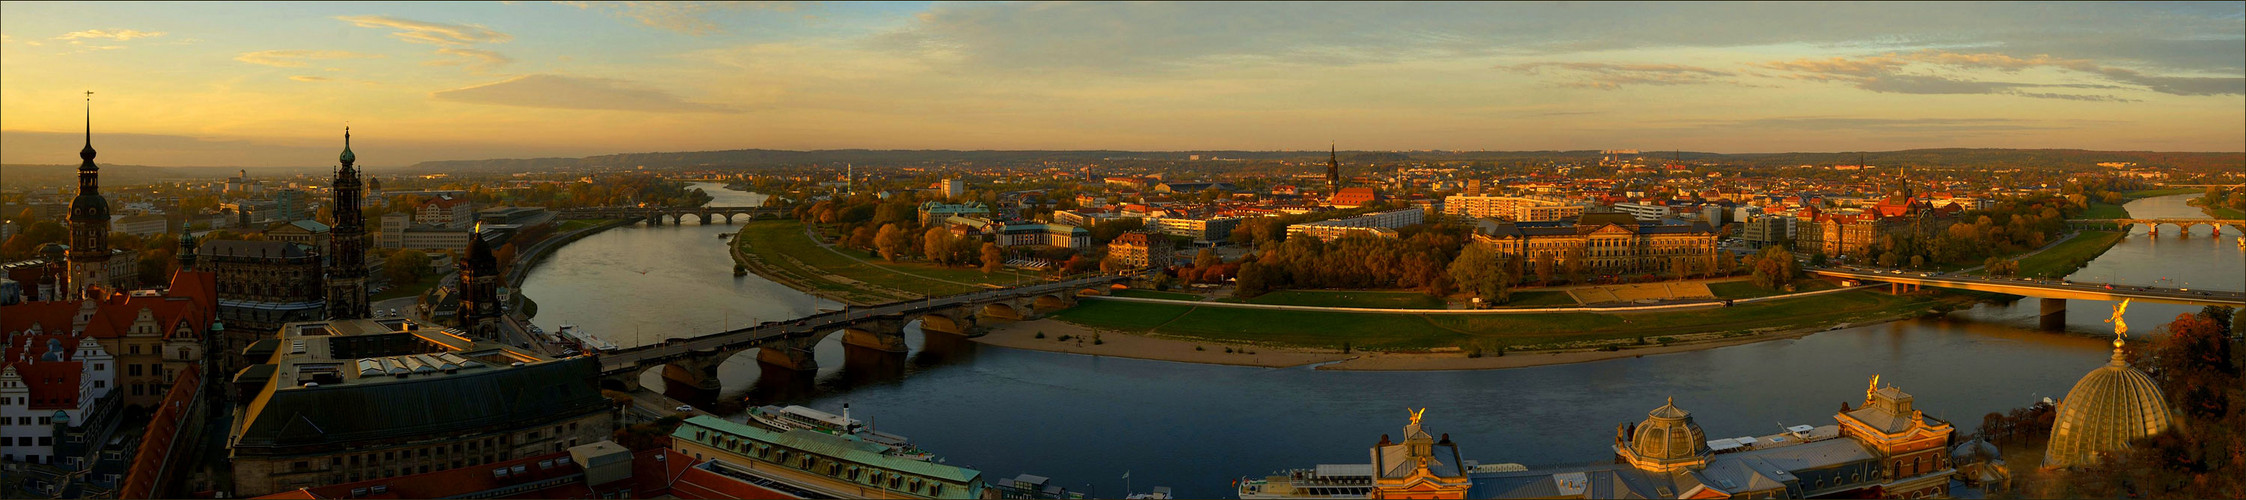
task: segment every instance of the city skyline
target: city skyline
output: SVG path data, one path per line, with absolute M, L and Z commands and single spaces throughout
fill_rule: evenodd
M 1475 5 L 1309 4 L 615 4 L 591 3 L 396 4 L 8 4 L 0 27 L 0 96 L 10 111 L 0 121 L 5 163 L 61 164 L 80 139 L 80 92 L 90 89 L 105 163 L 171 166 L 309 166 L 323 163 L 345 122 L 385 147 L 365 163 L 379 168 L 431 160 L 738 149 L 977 149 L 1306 150 L 1333 138 L 1360 150 L 1694 150 L 1732 153 L 1964 147 L 2187 151 L 2246 150 L 2246 4 L 1511 4 Z

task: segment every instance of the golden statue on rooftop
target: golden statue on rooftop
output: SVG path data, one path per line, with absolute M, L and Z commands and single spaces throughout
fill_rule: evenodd
M 1411 413 L 1410 422 L 1413 425 L 1418 425 L 1421 421 L 1423 415 L 1427 408 L 1424 408 L 1413 410 L 1406 408 Z
M 2120 343 L 2127 330 L 2124 313 L 2129 304 L 2130 299 L 2124 298 L 2116 307 L 2113 313 L 2106 322 L 2115 324 L 2116 343 Z

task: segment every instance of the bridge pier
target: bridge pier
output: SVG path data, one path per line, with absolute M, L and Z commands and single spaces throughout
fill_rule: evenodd
M 644 217 L 647 225 L 651 227 L 663 226 L 662 214 L 651 214 Z
M 712 223 L 713 219 L 712 215 L 708 213 L 699 214 L 699 218 L 702 225 L 709 225 Z
M 813 348 L 822 336 L 806 337 L 806 338 L 772 342 L 758 348 L 758 361 L 768 366 L 806 372 L 814 372 L 819 368 Z
M 737 352 L 719 352 L 704 356 L 698 356 L 671 361 L 665 364 L 663 376 L 670 382 L 690 385 L 698 389 L 713 391 L 719 390 L 722 384 L 717 372 L 717 367 Z
M 613 390 L 628 393 L 635 392 L 641 388 L 640 379 L 641 371 L 635 369 L 602 377 L 598 384 L 601 390 Z
M 847 345 L 888 352 L 901 353 L 908 351 L 903 329 L 905 322 L 901 317 L 889 317 L 863 321 L 845 329 L 843 341 Z
M 2042 298 L 2040 301 L 2039 328 L 2048 331 L 2057 331 L 2064 330 L 2066 325 L 2067 299 L 2059 298 Z

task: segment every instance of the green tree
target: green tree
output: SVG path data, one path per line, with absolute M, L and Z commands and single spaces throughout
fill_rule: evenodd
M 150 285 L 167 282 L 175 264 L 172 253 L 163 250 L 142 251 L 136 263 L 137 280 L 144 285 Z
M 1269 292 L 1269 267 L 1254 261 L 1249 261 L 1240 266 L 1234 292 L 1235 298 L 1252 298 Z
M 882 225 L 875 238 L 875 244 L 884 261 L 895 262 L 901 257 L 905 256 L 911 245 L 911 235 L 893 223 Z
M 429 273 L 431 258 L 428 254 L 422 251 L 413 249 L 402 249 L 393 253 L 385 262 L 383 268 L 384 275 L 392 282 L 393 286 L 401 286 L 418 281 Z
M 923 235 L 923 255 L 932 262 L 941 265 L 949 265 L 956 264 L 951 250 L 958 238 L 947 228 L 940 225 L 928 228 Z
M 987 242 L 982 244 L 981 251 L 981 269 L 985 274 L 994 273 L 1002 269 L 1004 259 L 1004 254 L 1001 248 L 994 243 Z
M 1509 298 L 1508 279 L 1498 256 L 1487 244 L 1467 244 L 1457 257 L 1450 262 L 1446 275 L 1459 289 L 1472 293 L 1490 303 L 1505 303 Z
M 1535 259 L 1534 264 L 1534 270 L 1540 284 L 1551 284 L 1557 273 L 1557 266 L 1553 256 L 1549 253 L 1539 253 Z
M 60 224 L 49 221 L 32 222 L 18 234 L 8 239 L 5 250 L 9 256 L 28 257 L 41 245 L 48 243 L 62 243 L 68 236 L 68 230 Z

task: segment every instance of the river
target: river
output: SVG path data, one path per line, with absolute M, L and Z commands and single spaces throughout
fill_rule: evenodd
M 834 335 L 816 349 L 821 369 L 811 377 L 762 368 L 751 356 L 739 356 L 719 367 L 724 387 L 718 394 L 675 394 L 718 412 L 738 412 L 743 404 L 798 404 L 833 411 L 850 402 L 853 414 L 884 431 L 905 435 L 954 464 L 981 469 L 988 481 L 1030 472 L 1103 497 L 1122 496 L 1126 471 L 1135 490 L 1168 485 L 1183 497 L 1229 497 L 1231 479 L 1323 463 L 1361 463 L 1382 434 L 1397 435 L 1410 408 L 1427 407 L 1426 427 L 1450 435 L 1469 460 L 1539 464 L 1608 461 L 1615 424 L 1639 420 L 1671 396 L 1714 437 L 1768 434 L 1785 425 L 1830 423 L 1842 403 L 1860 403 L 1864 385 L 1875 374 L 1917 396 L 1917 407 L 1970 431 L 1987 414 L 2062 395 L 2080 376 L 2103 363 L 2111 351 L 2103 337 L 2035 332 L 2036 300 L 2001 306 L 1982 306 L 1938 319 L 1903 321 L 1733 347 L 1577 364 L 1486 371 L 1352 372 L 1215 366 L 993 348 L 908 328 L 909 355 L 898 357 L 844 348 Z M 713 235 L 736 229 L 722 224 L 703 226 L 620 227 L 567 246 L 531 275 L 523 291 L 541 303 L 540 326 L 574 322 L 625 346 L 838 307 L 753 276 L 732 278 L 724 246 Z M 2164 276 L 2191 288 L 2246 290 L 2246 253 L 2236 248 L 2234 229 L 2218 242 L 2202 227 L 2196 235 L 2132 235 L 2072 278 L 2151 285 Z M 2103 332 L 2110 302 L 2074 301 L 2068 327 L 2075 332 Z M 2147 332 L 2190 307 L 2133 303 L 2128 318 L 2136 332 Z M 2177 196 L 2138 200 L 2126 206 L 2137 216 L 2198 216 Z M 762 197 L 704 184 L 720 205 L 759 203 Z

